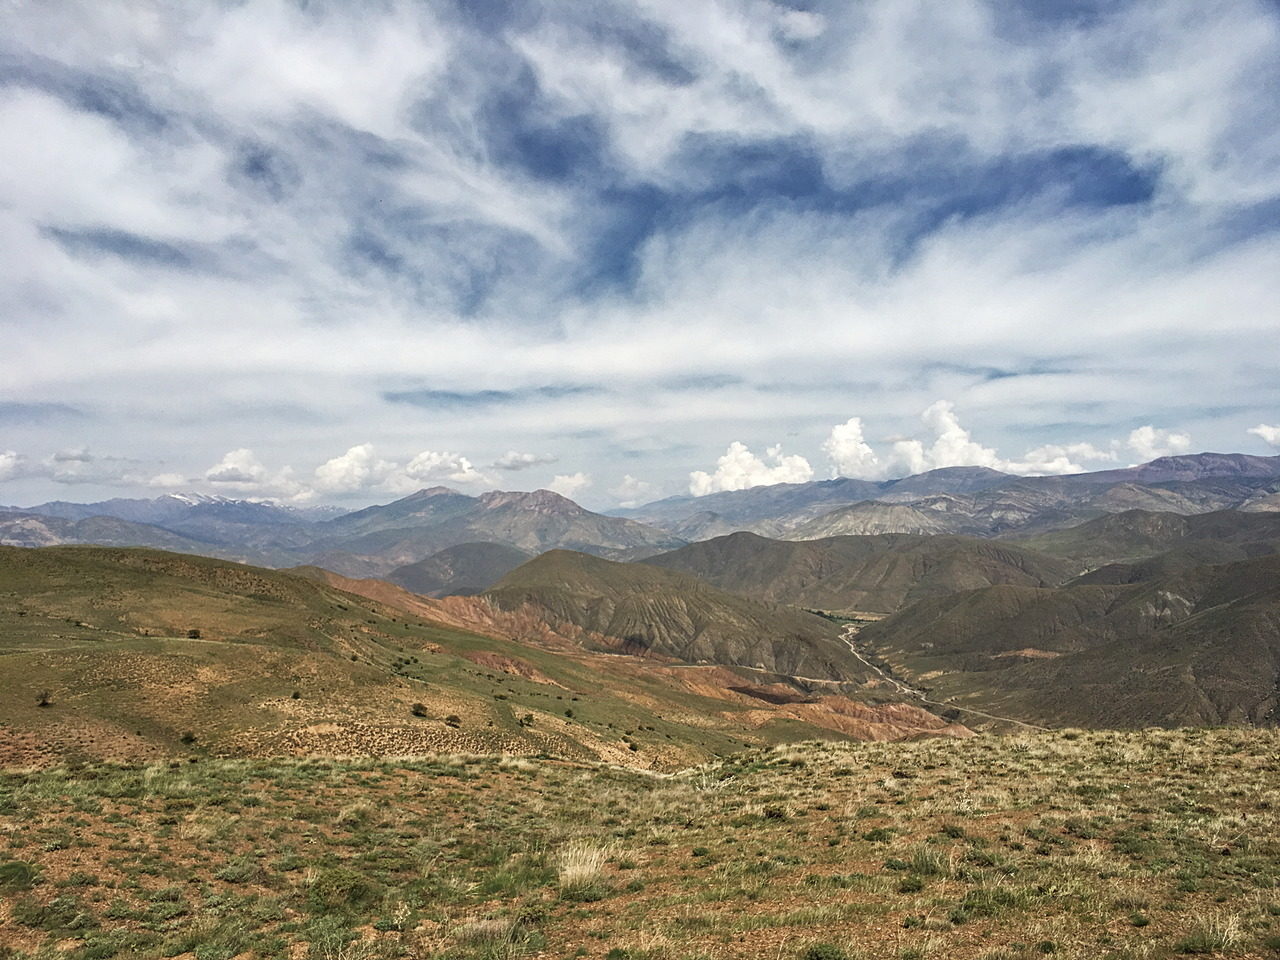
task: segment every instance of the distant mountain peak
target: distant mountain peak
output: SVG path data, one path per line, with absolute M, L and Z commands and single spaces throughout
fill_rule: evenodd
M 514 505 L 547 513 L 574 513 L 583 512 L 584 508 L 570 499 L 547 489 L 539 489 L 532 491 L 494 491 L 483 494 L 478 498 L 486 508 L 493 509 L 510 505 Z

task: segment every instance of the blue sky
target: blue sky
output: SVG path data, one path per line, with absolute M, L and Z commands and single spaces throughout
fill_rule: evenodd
M 968 462 L 1021 473 L 1068 472 L 1205 449 L 1275 452 L 1280 445 L 1280 7 L 1259 2 L 757 2 L 444 3 L 9 3 L 0 15 L 0 325 L 0 504 L 196 491 L 307 502 L 373 502 L 439 482 L 470 491 L 551 486 L 595 507 L 833 474 L 876 477 Z

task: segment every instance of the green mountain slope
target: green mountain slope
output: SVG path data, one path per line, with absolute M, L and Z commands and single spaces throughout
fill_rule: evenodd
M 1198 567 L 1136 584 L 1076 584 L 1057 589 L 998 586 L 918 603 L 879 623 L 868 625 L 859 635 L 859 644 L 909 680 L 930 688 L 930 696 L 1030 721 L 1102 726 L 1122 726 L 1276 722 L 1280 668 L 1280 557 L 1273 556 L 1233 563 Z
M 1062 583 L 1074 573 L 1075 565 L 1010 544 L 964 537 L 897 534 L 846 536 L 796 542 L 771 540 L 746 532 L 689 545 L 673 552 L 646 559 L 643 563 L 693 575 L 719 588 L 750 597 L 835 612 L 846 611 L 890 612 L 919 600 L 1001 583 L 1043 587 Z
M 1280 551 L 1280 513 L 1227 510 L 1188 516 L 1167 512 L 1129 510 L 1124 512 L 1103 516 L 1080 525 L 1022 541 L 1027 547 L 1060 557 L 1070 558 L 1092 566 L 1108 563 L 1149 558 L 1170 550 L 1188 551 L 1205 557 L 1206 562 L 1222 562 Z
M 531 553 L 504 544 L 479 542 L 460 544 L 443 550 L 421 561 L 396 568 L 387 574 L 385 579 L 413 592 L 428 596 L 469 595 L 481 592 L 494 584 L 512 570 L 533 557 Z
M 688 575 L 643 564 L 617 563 L 569 551 L 550 551 L 514 570 L 484 595 L 505 610 L 515 609 L 527 604 L 546 611 L 550 618 L 566 621 L 614 640 L 623 652 L 658 655 L 690 663 L 704 662 L 754 667 L 785 675 L 837 679 L 865 678 L 867 671 L 838 639 L 839 629 L 828 621 L 795 608 L 747 599 L 715 588 Z

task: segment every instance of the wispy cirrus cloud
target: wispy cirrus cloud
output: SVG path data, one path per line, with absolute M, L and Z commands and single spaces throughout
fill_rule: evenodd
M 1104 4 L 815 2 L 801 10 L 763 0 L 558 5 L 386 2 L 358 7 L 265 0 L 195 9 L 107 2 L 85 5 L 16 4 L 0 40 L 0 284 L 6 357 L 0 395 L 4 447 L 27 452 L 8 489 L 39 500 L 54 479 L 29 465 L 85 443 L 158 468 L 132 482 L 173 475 L 231 489 L 204 473 L 229 450 L 252 449 L 267 463 L 300 465 L 292 482 L 332 497 L 387 490 L 393 471 L 332 451 L 356 449 L 442 452 L 418 472 L 480 484 L 511 450 L 553 450 L 562 467 L 534 463 L 520 474 L 536 485 L 582 472 L 600 480 L 583 494 L 601 498 L 638 473 L 661 495 L 685 488 L 690 467 L 711 463 L 733 437 L 757 452 L 784 438 L 788 456 L 883 472 L 894 455 L 876 437 L 905 437 L 902 463 L 991 458 L 1030 470 L 1067 470 L 1151 423 L 1151 439 L 1121 440 L 1115 456 L 1176 448 L 1179 434 L 1225 450 L 1280 409 L 1280 381 L 1261 347 L 1275 337 L 1280 186 L 1280 11 L 1260 0 L 1206 10 L 1192 0 Z M 954 402 L 974 436 L 920 427 L 917 414 L 942 396 Z M 876 436 L 828 435 L 854 411 Z

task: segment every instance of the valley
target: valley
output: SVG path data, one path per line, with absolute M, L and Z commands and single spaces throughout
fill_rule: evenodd
M 1261 960 L 1280 948 L 1274 809 L 1280 704 L 1280 514 L 1259 507 L 1272 464 L 1208 459 L 1231 476 L 1188 477 L 1186 464 L 1048 483 L 1050 506 L 1032 506 L 1034 483 L 966 469 L 865 490 L 849 482 L 713 496 L 739 512 L 735 522 L 670 523 L 656 504 L 645 521 L 601 516 L 548 492 L 470 497 L 439 488 L 345 515 L 301 515 L 269 505 L 181 499 L 27 509 L 0 518 L 0 779 L 0 956 L 16 960 L 190 957 L 194 960 L 485 960 L 565 956 L 666 960 L 713 956 L 810 960 L 1061 956 L 1134 960 L 1211 952 Z M 999 530 L 946 520 L 938 498 L 985 498 L 1017 521 Z M 1179 496 L 1184 513 L 1131 506 L 1137 480 Z M 881 510 L 886 495 L 923 500 Z M 880 498 L 831 506 L 852 491 Z M 745 521 L 762 504 L 775 518 Z

